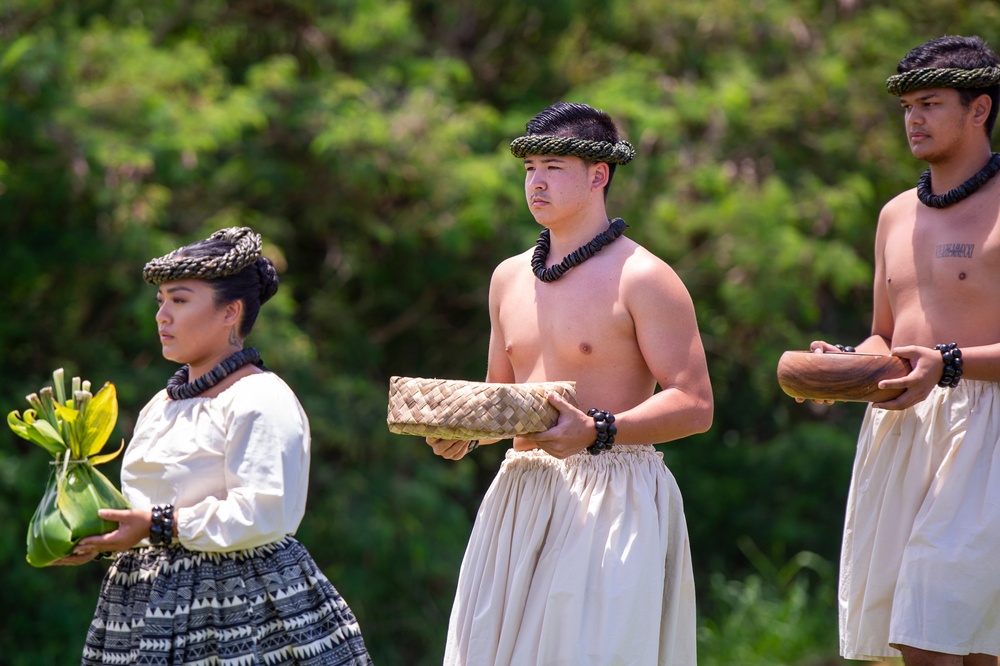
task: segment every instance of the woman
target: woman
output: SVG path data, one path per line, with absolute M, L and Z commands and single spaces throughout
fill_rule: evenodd
M 256 350 L 242 347 L 261 307 L 277 290 L 278 280 L 272 263 L 261 255 L 261 237 L 245 227 L 225 229 L 206 239 L 149 262 L 142 273 L 145 281 L 158 286 L 156 319 L 164 357 L 184 365 L 141 412 L 122 463 L 122 490 L 132 509 L 124 511 L 101 510 L 102 517 L 120 524 L 112 533 L 83 539 L 63 564 L 78 564 L 92 560 L 100 551 L 119 551 L 106 576 L 84 650 L 82 664 L 185 664 L 189 663 L 351 665 L 372 663 L 353 613 L 304 548 L 293 536 L 304 514 L 308 479 L 310 435 L 308 420 L 292 390 L 279 378 L 266 370 Z

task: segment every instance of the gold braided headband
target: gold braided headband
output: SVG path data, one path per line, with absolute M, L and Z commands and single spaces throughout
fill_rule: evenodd
M 1000 67 L 986 67 L 974 69 L 942 68 L 926 68 L 913 70 L 889 77 L 886 83 L 886 89 L 891 94 L 899 96 L 911 91 L 932 88 L 984 88 L 1000 83 Z
M 627 140 L 614 143 L 570 137 L 538 135 L 528 135 L 514 139 L 510 145 L 511 152 L 515 157 L 523 158 L 529 155 L 546 155 L 575 156 L 588 161 L 624 165 L 631 161 L 636 153 L 634 148 Z
M 208 259 L 176 256 L 185 249 L 180 248 L 162 257 L 148 261 L 143 270 L 143 278 L 148 284 L 157 285 L 163 282 L 185 279 L 212 279 L 236 274 L 257 260 L 261 255 L 262 242 L 260 234 L 254 233 L 249 227 L 232 227 L 214 232 L 209 239 L 223 239 L 233 244 L 233 248 L 224 255 Z

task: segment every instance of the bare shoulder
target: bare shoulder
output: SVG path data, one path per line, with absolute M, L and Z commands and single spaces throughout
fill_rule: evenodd
M 651 290 L 660 291 L 665 290 L 674 291 L 679 290 L 686 294 L 687 291 L 676 271 L 665 261 L 634 241 L 629 240 L 630 247 L 622 269 L 623 284 L 627 289 L 642 291 Z
M 912 219 L 916 214 L 916 210 L 918 203 L 916 188 L 901 192 L 890 200 L 883 206 L 879 218 L 880 222 L 892 223 L 901 219 Z
M 499 263 L 494 270 L 491 277 L 489 290 L 491 303 L 497 304 L 504 295 L 513 289 L 518 279 L 523 279 L 524 272 L 530 269 L 530 262 L 531 250 L 508 258 Z
M 500 262 L 493 271 L 492 277 L 493 281 L 503 281 L 508 280 L 519 273 L 524 271 L 526 267 L 530 266 L 530 261 L 532 250 L 528 250 L 517 255 L 512 256 Z

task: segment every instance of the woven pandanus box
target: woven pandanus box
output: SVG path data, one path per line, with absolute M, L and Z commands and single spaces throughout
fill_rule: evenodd
M 575 381 L 511 384 L 392 376 L 390 382 L 387 423 L 390 431 L 397 434 L 415 435 L 445 439 L 476 439 L 507 438 L 528 433 L 545 431 L 556 424 L 560 412 L 546 400 L 549 393 L 556 392 L 576 406 Z

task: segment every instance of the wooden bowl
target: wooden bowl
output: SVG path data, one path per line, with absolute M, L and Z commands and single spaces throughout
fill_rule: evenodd
M 809 351 L 785 351 L 779 360 L 777 371 L 778 382 L 785 393 L 792 397 L 814 400 L 881 402 L 891 400 L 902 393 L 904 389 L 879 389 L 878 384 L 880 380 L 903 377 L 910 372 L 910 365 L 906 360 L 896 356 L 853 352 L 853 353 L 828 352 L 820 354 Z

